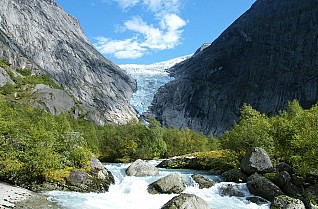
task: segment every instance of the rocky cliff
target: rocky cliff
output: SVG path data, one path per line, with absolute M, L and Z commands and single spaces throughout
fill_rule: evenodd
M 32 66 L 45 71 L 70 94 L 83 105 L 87 112 L 87 117 L 94 120 L 98 124 L 103 124 L 107 122 L 124 123 L 136 117 L 136 111 L 128 104 L 132 94 L 136 87 L 136 82 L 117 66 L 102 56 L 92 45 L 85 36 L 77 20 L 73 17 L 67 14 L 52 0 L 1 0 L 0 21 L 0 59 L 4 60 L 11 65 L 18 68 L 24 68 L 28 66 Z
M 252 7 L 223 32 L 211 45 L 191 58 L 173 67 L 171 71 L 175 79 L 161 88 L 154 98 L 151 110 L 162 123 L 168 126 L 183 127 L 188 127 L 207 134 L 219 135 L 229 128 L 238 119 L 240 107 L 245 103 L 250 103 L 256 110 L 272 115 L 285 108 L 289 100 L 298 99 L 305 108 L 315 104 L 318 98 L 318 0 L 257 0 Z

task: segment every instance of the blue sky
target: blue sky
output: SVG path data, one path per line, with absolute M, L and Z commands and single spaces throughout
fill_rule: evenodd
M 104 56 L 117 64 L 149 64 L 193 53 L 204 43 L 208 43 L 214 40 L 236 19 L 252 6 L 255 0 L 75 0 L 56 0 L 57 3 L 68 13 L 76 17 L 80 22 L 87 37 Z

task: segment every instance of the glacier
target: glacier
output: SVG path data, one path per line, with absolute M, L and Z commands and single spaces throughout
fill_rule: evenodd
M 176 58 L 166 61 L 159 62 L 147 65 L 133 64 L 123 64 L 118 66 L 126 71 L 129 75 L 137 81 L 137 91 L 133 95 L 130 103 L 137 111 L 139 115 L 147 111 L 149 106 L 150 106 L 154 96 L 158 89 L 173 79 L 173 77 L 170 77 L 167 70 L 176 64 L 181 62 L 191 57 L 193 55 L 188 55 Z

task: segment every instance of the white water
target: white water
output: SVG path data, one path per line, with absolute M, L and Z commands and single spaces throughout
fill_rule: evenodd
M 185 56 L 166 61 L 161 62 L 148 65 L 127 64 L 123 65 L 118 65 L 123 69 L 137 81 L 137 91 L 134 93 L 130 103 L 137 110 L 139 114 L 141 114 L 146 111 L 151 104 L 154 95 L 160 87 L 172 80 L 173 78 L 169 76 L 166 70 L 176 64 L 190 57 L 190 55 Z
M 220 180 L 217 176 L 209 175 L 201 171 L 185 170 L 173 170 L 161 169 L 159 175 L 155 177 L 129 177 L 125 175 L 125 170 L 130 164 L 106 164 L 107 169 L 111 171 L 115 178 L 115 185 L 110 186 L 109 192 L 105 193 L 84 193 L 52 191 L 44 193 L 49 196 L 49 200 L 56 202 L 61 208 L 70 209 L 159 209 L 175 195 L 163 194 L 152 195 L 147 192 L 147 186 L 156 180 L 174 172 L 181 172 L 188 188 L 183 192 L 185 193 L 194 194 L 204 199 L 212 208 L 217 209 L 269 209 L 268 205 L 256 205 L 245 200 L 245 197 L 223 197 L 219 195 L 219 188 L 224 182 L 218 183 L 210 189 L 199 189 L 197 185 L 192 180 L 190 176 L 195 173 L 199 173 L 216 181 Z M 248 191 L 245 184 L 240 184 L 240 187 L 246 196 L 251 196 Z M 152 161 L 151 163 L 155 164 L 159 162 Z

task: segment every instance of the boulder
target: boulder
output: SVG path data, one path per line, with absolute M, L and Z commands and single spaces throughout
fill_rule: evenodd
M 263 204 L 267 204 L 268 202 L 269 201 L 261 197 L 255 196 L 249 196 L 251 197 L 247 197 L 246 200 L 259 205 Z
M 209 188 L 215 185 L 215 182 L 212 180 L 203 176 L 198 174 L 195 174 L 191 176 L 194 181 L 198 184 L 200 189 L 207 188 Z
M 183 193 L 173 198 L 164 205 L 161 209 L 211 209 L 208 205 L 206 201 L 205 201 L 201 198 L 195 195 L 191 194 L 187 194 Z
M 282 195 L 284 194 L 278 186 L 277 186 L 272 182 L 266 178 L 262 176 L 258 175 L 256 175 L 252 178 L 249 178 L 247 182 L 247 186 L 250 192 L 255 195 L 258 196 L 262 197 L 270 201 L 274 201 L 272 200 L 277 196 Z
M 0 66 L 0 87 L 1 87 L 8 83 L 12 84 L 14 83 L 11 79 L 7 72 L 2 68 Z
M 257 147 L 255 148 L 253 148 L 249 149 L 245 157 L 242 159 L 240 167 L 243 172 L 247 174 L 252 174 L 257 172 L 262 173 L 270 172 L 274 170 L 272 163 L 269 156 L 268 155 L 264 149 Z
M 150 164 L 145 161 L 139 159 L 132 163 L 126 170 L 126 174 L 129 176 L 140 176 L 138 177 L 145 176 L 154 176 L 159 174 L 159 169 L 154 166 Z
M 305 205 L 304 204 L 301 200 L 289 197 L 290 196 L 283 195 L 282 195 L 275 197 L 274 200 L 271 205 L 271 209 L 305 209 Z
M 295 185 L 299 187 L 303 187 L 304 186 L 304 182 L 301 177 L 296 174 L 292 174 L 291 177 L 291 182 Z
M 223 173 L 222 176 L 225 180 L 225 181 L 229 182 L 242 183 L 246 182 L 246 181 L 248 177 L 247 175 L 242 172 L 239 168 L 236 168 L 232 169 Z
M 281 189 L 286 195 L 295 196 L 302 194 L 302 190 L 303 189 L 299 188 L 291 182 L 292 179 L 290 175 L 287 171 L 283 171 L 279 173 L 278 174 L 275 179 L 275 184 L 281 188 Z
M 227 196 L 231 197 L 233 196 L 240 197 L 244 197 L 244 195 L 239 186 L 234 184 L 223 184 L 220 188 L 219 194 L 222 196 Z
M 63 112 L 68 112 L 75 106 L 75 102 L 74 101 L 66 92 L 59 89 L 55 89 L 43 84 L 37 84 L 34 89 L 31 93 L 31 95 L 33 99 L 31 102 L 34 107 L 38 107 L 46 109 L 46 110 L 52 114 L 57 115 L 61 114 Z
M 304 194 L 304 196 L 310 199 L 316 201 L 314 202 L 318 203 L 318 185 L 316 184 L 314 185 L 313 185 L 305 189 Z
M 181 173 L 177 172 L 164 177 L 152 183 L 148 186 L 148 192 L 152 194 L 168 194 L 175 193 L 179 194 L 185 190 L 186 188 L 186 186 L 183 180 Z
M 80 170 L 76 170 L 72 172 L 71 172 L 68 178 L 69 184 L 73 186 L 72 189 L 77 190 L 83 190 L 81 191 L 89 190 L 89 185 L 92 184 L 92 176 L 87 173 Z M 77 187 L 78 189 L 74 188 Z
M 81 170 L 76 170 L 71 172 L 68 178 L 68 181 L 66 186 L 69 190 L 81 192 L 104 192 L 108 191 L 110 185 L 115 183 L 114 182 L 114 178 L 112 174 L 105 168 L 97 158 L 94 158 L 90 160 L 91 173 L 88 173 Z
M 108 190 L 110 184 L 114 184 L 115 182 L 114 177 L 111 173 L 111 172 L 107 170 L 97 158 L 94 158 L 90 160 L 90 166 L 92 171 L 92 175 L 99 180 L 100 180 L 102 185 L 104 186 L 105 190 Z
M 288 164 L 283 162 L 279 163 L 276 167 L 277 171 L 280 172 L 285 171 L 287 172 L 291 175 L 295 173 L 294 169 Z

